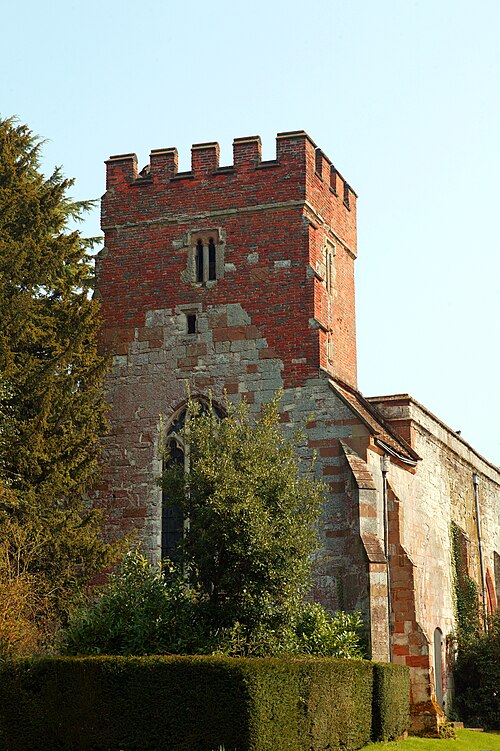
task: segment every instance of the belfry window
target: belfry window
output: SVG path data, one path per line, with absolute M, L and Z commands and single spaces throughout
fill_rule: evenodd
M 195 261 L 196 267 L 196 282 L 204 282 L 204 254 L 203 243 L 201 239 L 197 240 L 196 249 Z
M 216 253 L 215 244 L 213 238 L 211 237 L 208 244 L 208 280 L 216 280 Z
M 218 233 L 207 230 L 199 234 L 202 236 L 195 236 L 193 245 L 194 257 L 194 280 L 198 283 L 205 283 L 209 281 L 214 281 L 222 276 L 223 263 L 222 262 L 222 251 L 218 243 Z

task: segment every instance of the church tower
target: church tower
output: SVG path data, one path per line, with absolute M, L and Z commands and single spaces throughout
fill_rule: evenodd
M 101 206 L 105 245 L 98 258 L 97 278 L 104 322 L 104 342 L 113 354 L 113 366 L 107 382 L 111 429 L 105 444 L 107 473 L 99 490 L 98 503 L 106 508 L 110 535 L 134 530 L 152 559 L 170 552 L 181 523 L 166 512 L 157 480 L 161 474 L 160 425 L 173 440 L 184 417 L 187 382 L 191 394 L 202 401 L 211 393 L 216 406 L 226 393 L 230 399 L 246 399 L 255 413 L 281 389 L 282 423 L 305 430 L 306 437 L 299 453 L 306 460 L 316 456 L 315 470 L 330 491 L 322 520 L 323 547 L 317 559 L 314 597 L 331 609 L 369 608 L 370 573 L 361 551 L 358 501 L 346 491 L 345 471 L 352 474 L 355 458 L 346 459 L 345 451 L 364 457 L 377 431 L 352 411 L 357 396 L 354 284 L 354 261 L 356 257 L 356 194 L 305 131 L 278 133 L 276 159 L 262 161 L 260 137 L 236 138 L 233 165 L 219 166 L 218 143 L 194 144 L 191 171 L 179 172 L 175 148 L 152 150 L 149 165 L 139 173 L 135 154 L 116 155 L 107 161 L 107 189 Z M 365 523 L 375 572 L 385 565 L 380 545 L 373 543 L 380 531 L 375 507 Z M 377 503 L 374 483 L 365 492 L 364 508 Z M 377 642 L 387 645 L 384 633 Z
M 218 143 L 193 145 L 191 171 L 179 172 L 175 148 L 152 150 L 149 165 L 138 172 L 135 154 L 116 155 L 107 161 L 107 188 L 101 204 L 105 246 L 97 258 L 97 290 L 102 302 L 103 343 L 112 353 L 112 368 L 106 383 L 110 430 L 104 441 L 104 475 L 94 501 L 105 510 L 110 537 L 134 531 L 152 561 L 173 553 L 184 523 L 164 504 L 158 481 L 162 471 L 161 438 L 172 443 L 171 461 L 185 460 L 178 430 L 186 416 L 187 390 L 207 408 L 219 409 L 224 398 L 246 400 L 254 414 L 280 390 L 283 428 L 300 429 L 305 436 L 297 452 L 306 463 L 315 457 L 314 470 L 326 488 L 311 596 L 330 610 L 362 611 L 366 624 L 372 658 L 406 664 L 411 671 L 414 728 L 437 727 L 440 713 L 430 699 L 446 703 L 450 657 L 446 652 L 455 628 L 449 520 L 469 542 L 475 539 L 474 487 L 481 510 L 489 602 L 495 607 L 498 575 L 498 469 L 479 456 L 466 442 L 405 393 L 366 399 L 357 391 L 354 280 L 356 249 L 356 194 L 305 131 L 278 133 L 276 159 L 263 162 L 259 137 L 235 138 L 233 164 L 220 167 Z M 478 579 L 475 554 L 470 556 L 471 576 Z

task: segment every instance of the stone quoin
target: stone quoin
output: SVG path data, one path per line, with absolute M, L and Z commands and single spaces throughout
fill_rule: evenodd
M 306 437 L 299 450 L 304 460 L 316 455 L 315 470 L 330 489 L 321 520 L 321 547 L 315 556 L 313 598 L 330 610 L 361 610 L 367 622 L 372 658 L 409 665 L 412 677 L 413 726 L 415 730 L 435 727 L 451 696 L 455 622 L 451 542 L 452 522 L 463 536 L 464 565 L 482 593 L 475 491 L 478 495 L 485 583 L 485 607 L 494 610 L 500 591 L 500 471 L 408 394 L 365 398 L 357 389 L 354 266 L 356 255 L 356 192 L 304 131 L 277 134 L 276 160 L 262 161 L 260 137 L 235 138 L 233 165 L 220 166 L 217 142 L 193 145 L 191 171 L 179 173 L 176 148 L 152 150 L 149 165 L 139 172 L 135 154 L 114 155 L 107 162 L 107 184 L 101 207 L 105 246 L 97 258 L 97 294 L 101 299 L 104 324 L 103 341 L 113 354 L 113 366 L 106 383 L 111 433 L 104 439 L 105 473 L 94 502 L 105 509 L 109 536 L 135 531 L 152 560 L 172 551 L 183 523 L 161 506 L 160 415 L 172 437 L 185 411 L 187 382 L 193 397 L 220 403 L 225 392 L 233 400 L 245 398 L 255 412 L 281 388 L 283 424 L 305 428 Z

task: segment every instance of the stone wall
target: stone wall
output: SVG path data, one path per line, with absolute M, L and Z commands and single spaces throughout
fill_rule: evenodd
M 111 431 L 105 442 L 106 472 L 96 501 L 107 509 L 108 533 L 115 536 L 135 530 L 152 559 L 161 552 L 160 433 L 160 414 L 167 422 L 186 398 L 188 383 L 191 394 L 236 399 L 245 398 L 255 411 L 283 387 L 283 423 L 293 428 L 305 426 L 306 439 L 300 453 L 306 461 L 317 455 L 315 470 L 326 484 L 328 496 L 321 525 L 322 549 L 317 555 L 314 594 L 332 611 L 340 607 L 369 609 L 367 559 L 360 541 L 356 489 L 346 501 L 351 477 L 338 439 L 368 442 L 368 431 L 329 386 L 328 375 L 335 376 L 356 387 L 356 361 L 354 293 L 354 262 L 356 255 L 356 194 L 304 131 L 278 134 L 276 160 L 262 161 L 259 137 L 234 139 L 234 165 L 220 168 L 217 143 L 197 144 L 192 148 L 192 170 L 178 173 L 176 149 L 153 150 L 149 165 L 139 173 L 135 154 L 112 156 L 107 163 L 107 190 L 102 203 L 102 224 L 106 240 L 97 262 L 97 294 L 101 297 L 104 321 L 103 344 L 113 355 L 113 368 L 107 381 Z
M 495 557 L 500 549 L 500 474 L 498 469 L 484 459 L 456 434 L 412 398 L 404 395 L 390 397 L 377 397 L 370 400 L 382 413 L 390 425 L 412 440 L 412 446 L 421 458 L 412 477 L 393 464 L 388 477 L 394 492 L 394 509 L 398 508 L 401 547 L 412 564 L 414 587 L 415 619 L 427 642 L 431 689 L 434 695 L 442 695 L 446 707 L 454 645 L 453 636 L 456 631 L 451 541 L 451 524 L 456 524 L 465 534 L 468 551 L 468 571 L 481 593 L 481 582 L 473 474 L 477 473 L 479 481 L 479 502 L 483 542 L 484 559 L 488 578 L 493 584 L 495 573 Z M 442 635 L 442 665 L 441 688 L 436 682 L 434 644 L 437 628 Z M 411 654 L 411 642 L 395 634 L 396 645 L 400 640 L 401 661 L 411 664 L 406 657 Z
M 469 574 L 480 583 L 472 472 L 477 472 L 490 599 L 493 605 L 500 585 L 499 472 L 461 439 L 407 395 L 365 399 L 357 392 L 354 278 L 356 251 L 356 194 L 304 131 L 278 134 L 276 160 L 262 161 L 259 137 L 234 139 L 234 164 L 221 168 L 216 143 L 194 145 L 190 172 L 178 173 L 176 149 L 157 149 L 151 153 L 149 165 L 139 173 L 135 154 L 118 155 L 107 162 L 107 190 L 101 206 L 105 245 L 97 260 L 97 294 L 102 298 L 103 344 L 114 357 L 107 383 L 111 430 L 104 442 L 106 472 L 96 494 L 96 503 L 105 508 L 109 536 L 135 532 L 152 560 L 161 556 L 162 507 L 159 484 L 161 431 L 190 395 L 219 401 L 245 398 L 254 414 L 282 388 L 282 424 L 290 430 L 303 429 L 304 438 L 298 449 L 305 467 L 314 457 L 316 474 L 325 484 L 326 500 L 319 526 L 320 543 L 314 562 L 314 581 L 311 597 L 330 609 L 361 610 L 365 615 L 372 655 L 381 660 L 389 658 L 388 569 L 390 565 L 394 660 L 411 666 L 415 717 L 438 716 L 432 697 L 447 701 L 454 621 L 450 528 L 453 521 L 467 538 Z M 389 565 L 384 550 L 384 486 L 380 463 L 384 454 L 390 457 L 387 487 Z M 435 639 L 439 636 L 442 676 L 435 680 Z
M 327 498 L 319 528 L 322 544 L 315 558 L 315 577 L 312 597 L 321 602 L 332 612 L 340 608 L 369 610 L 367 563 L 360 535 L 358 485 L 353 482 L 340 441 L 350 442 L 369 431 L 354 418 L 351 410 L 336 396 L 325 375 L 305 380 L 301 387 L 284 388 L 283 364 L 254 325 L 248 313 L 237 303 L 198 309 L 198 334 L 187 335 L 183 307 L 152 311 L 146 313 L 146 325 L 132 330 L 130 339 L 114 357 L 112 370 L 107 380 L 107 397 L 111 407 L 109 417 L 112 431 L 105 439 L 105 475 L 98 489 L 99 503 L 105 507 L 109 536 L 117 536 L 133 530 L 138 534 L 149 557 L 157 560 L 161 553 L 161 492 L 157 482 L 161 474 L 160 425 L 167 429 L 169 420 L 186 400 L 188 392 L 193 396 L 211 394 L 216 402 L 244 398 L 256 415 L 262 403 L 273 398 L 278 390 L 284 389 L 281 404 L 283 426 L 292 431 L 302 430 L 305 438 L 297 450 L 306 467 L 314 458 L 314 473 L 324 482 Z

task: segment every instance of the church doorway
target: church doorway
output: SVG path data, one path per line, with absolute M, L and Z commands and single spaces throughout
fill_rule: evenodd
M 443 658 L 442 654 L 443 642 L 442 633 L 441 629 L 436 628 L 434 632 L 434 667 L 435 683 L 436 701 L 442 708 L 443 704 Z

